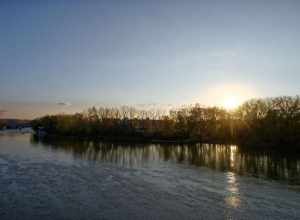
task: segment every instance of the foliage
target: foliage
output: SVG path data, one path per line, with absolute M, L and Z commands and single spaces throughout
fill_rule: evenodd
M 263 99 L 255 99 L 247 101 L 234 111 L 227 111 L 223 109 L 215 107 L 203 107 L 198 104 L 188 107 L 172 110 L 167 114 L 153 110 L 152 111 L 138 110 L 132 107 L 110 108 L 99 107 L 98 109 L 94 107 L 83 113 L 71 115 L 62 115 L 46 116 L 32 121 L 33 130 L 38 130 L 39 127 L 43 127 L 48 134 L 97 138 L 106 137 L 116 137 L 139 138 L 150 140 L 156 139 L 167 140 L 184 140 L 204 142 L 235 143 L 239 143 L 257 145 L 267 145 L 271 146 L 289 144 L 300 145 L 300 99 L 298 95 L 296 97 L 283 97 Z

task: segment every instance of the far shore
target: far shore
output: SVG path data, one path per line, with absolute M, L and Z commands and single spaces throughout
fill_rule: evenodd
M 162 139 L 150 138 L 138 137 L 106 136 L 91 137 L 85 136 L 71 136 L 67 135 L 47 134 L 41 137 L 39 137 L 34 131 L 33 136 L 41 141 L 46 140 L 67 140 L 82 141 L 103 142 L 116 143 L 149 144 L 163 144 L 161 145 L 168 144 L 181 145 L 192 144 L 190 145 L 198 144 L 221 145 L 233 146 L 237 146 L 244 151 L 257 151 L 280 152 L 284 152 L 288 153 L 292 152 L 296 153 L 300 153 L 300 148 L 295 148 L 283 147 L 282 145 L 278 145 L 269 143 L 239 143 L 216 141 L 204 141 L 193 139 L 172 139 L 174 140 Z

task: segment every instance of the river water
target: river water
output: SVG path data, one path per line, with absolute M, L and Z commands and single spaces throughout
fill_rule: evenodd
M 300 156 L 265 152 L 255 152 L 243 151 L 236 146 L 215 145 L 135 144 L 108 143 L 68 140 L 37 140 L 27 133 L 9 132 L 0 132 L 0 219 L 44 219 L 187 219 L 300 219 Z

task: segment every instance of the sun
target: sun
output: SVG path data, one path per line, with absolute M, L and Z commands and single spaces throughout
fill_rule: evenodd
M 230 83 L 226 84 L 216 84 L 210 85 L 204 93 L 205 94 L 209 94 L 200 101 L 196 101 L 201 103 L 202 102 L 209 106 L 217 106 L 226 110 L 230 111 L 234 111 L 246 101 L 254 97 L 258 97 L 259 95 L 258 91 L 254 88 L 253 87 L 249 87 L 249 85 L 240 83 Z
M 229 110 L 232 110 L 238 107 L 241 103 L 241 102 L 237 97 L 233 96 L 230 96 L 225 98 L 224 99 L 222 106 L 226 109 Z

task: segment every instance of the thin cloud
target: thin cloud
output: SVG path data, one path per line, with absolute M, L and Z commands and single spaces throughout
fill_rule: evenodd
M 175 107 L 175 105 L 171 104 L 154 103 L 150 103 L 146 104 L 147 103 L 143 103 L 135 105 L 137 108 L 148 109 L 169 109 Z
M 73 105 L 69 102 L 58 102 L 57 105 L 62 106 L 66 106 L 67 107 Z
M 161 105 L 158 103 L 142 103 L 135 105 L 138 107 L 144 108 L 157 107 Z
M 0 116 L 8 112 L 7 110 L 3 109 L 0 108 Z

